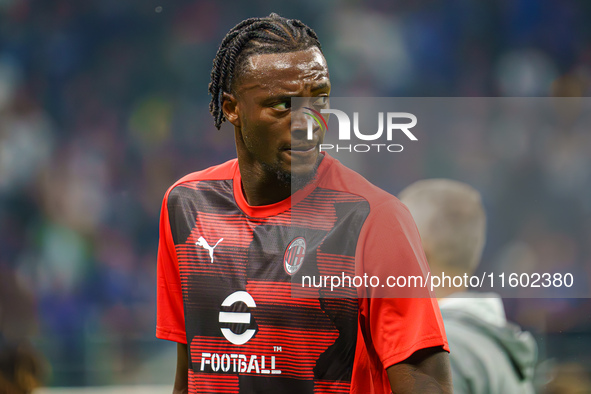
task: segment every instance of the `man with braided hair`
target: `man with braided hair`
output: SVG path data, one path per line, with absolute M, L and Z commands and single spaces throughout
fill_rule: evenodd
M 392 268 L 415 272 L 428 270 L 417 231 L 408 211 L 396 198 L 380 190 L 318 149 L 325 133 L 318 128 L 307 139 L 307 122 L 300 108 L 292 108 L 291 97 L 302 97 L 319 109 L 327 106 L 331 86 L 327 66 L 316 33 L 301 22 L 273 15 L 245 20 L 228 32 L 215 57 L 209 89 L 212 96 L 210 109 L 218 128 L 225 119 L 233 125 L 238 159 L 185 176 L 167 191 L 162 205 L 158 259 L 157 337 L 177 342 L 178 356 L 174 393 L 447 393 L 452 391 L 445 335 L 437 303 L 431 298 L 381 298 L 345 288 L 341 298 L 330 298 L 324 290 L 314 289 L 316 298 L 292 296 L 292 280 L 297 283 L 303 273 L 325 274 L 338 268 L 351 273 L 361 266 L 372 272 L 390 272 Z

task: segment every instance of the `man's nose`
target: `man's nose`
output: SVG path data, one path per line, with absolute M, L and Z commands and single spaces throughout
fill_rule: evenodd
M 303 133 L 307 133 L 308 127 L 308 115 L 304 114 L 303 108 L 301 108 L 291 112 L 291 130 L 292 134 L 295 133 L 299 134 Z

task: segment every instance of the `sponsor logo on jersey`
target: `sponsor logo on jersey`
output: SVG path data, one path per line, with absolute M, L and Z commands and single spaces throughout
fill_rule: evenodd
M 219 323 L 236 324 L 251 324 L 251 314 L 247 312 L 229 312 L 219 311 Z M 255 308 L 256 304 L 251 295 L 245 291 L 236 291 L 228 296 L 221 304 L 222 307 L 230 307 L 240 301 L 250 308 Z M 248 329 L 240 334 L 236 334 L 229 328 L 221 327 L 221 331 L 225 338 L 233 344 L 238 345 L 242 345 L 249 341 L 254 335 L 257 329 Z
M 229 354 L 225 353 L 221 354 L 217 353 L 201 352 L 200 371 L 224 372 L 235 373 L 260 374 L 281 374 L 282 371 L 276 368 L 276 363 L 275 356 L 255 355 L 249 355 L 233 353 Z
M 298 237 L 293 239 L 287 247 L 283 259 L 285 272 L 290 275 L 295 274 L 301 267 L 303 263 L 305 255 L 306 249 L 306 240 L 302 237 Z
M 276 368 L 276 356 L 256 354 L 224 353 L 201 352 L 200 371 L 209 372 L 220 372 L 271 375 L 281 374 L 283 372 Z M 236 291 L 228 296 L 221 304 L 222 307 L 231 307 L 239 302 L 243 303 L 250 308 L 256 308 L 256 303 L 252 296 L 246 291 Z M 219 322 L 222 324 L 251 324 L 251 313 L 247 312 L 229 312 L 219 311 Z M 228 341 L 235 345 L 242 345 L 248 342 L 256 333 L 256 329 L 246 329 L 242 334 L 237 334 L 227 327 L 221 327 L 221 332 Z M 281 351 L 281 347 L 274 347 L 275 351 Z
M 205 237 L 200 236 L 198 240 L 195 244 L 202 247 L 208 251 L 211 261 L 212 264 L 214 260 L 214 250 L 221 241 L 223 241 L 223 238 L 219 239 L 215 244 L 214 246 L 210 246 L 208 242 L 203 238 Z

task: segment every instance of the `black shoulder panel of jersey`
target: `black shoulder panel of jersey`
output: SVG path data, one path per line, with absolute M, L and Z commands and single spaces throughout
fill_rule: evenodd
M 169 194 L 167 205 L 171 230 L 173 238 L 174 244 L 177 245 L 185 243 L 191 232 L 196 222 L 197 217 L 200 212 L 209 213 L 215 213 L 221 210 L 240 212 L 233 201 L 232 180 L 217 180 L 215 181 L 198 181 L 183 183 L 175 187 Z

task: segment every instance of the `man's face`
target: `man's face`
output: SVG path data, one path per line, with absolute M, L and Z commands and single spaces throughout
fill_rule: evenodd
M 235 94 L 237 119 L 238 123 L 236 138 L 238 154 L 243 163 L 247 163 L 255 173 L 267 175 L 273 173 L 286 181 L 301 178 L 309 179 L 313 175 L 320 158 L 319 147 L 324 137 L 324 132 L 318 126 L 314 131 L 312 140 L 307 140 L 307 120 L 301 108 L 291 108 L 291 97 L 310 97 L 306 106 L 320 109 L 328 106 L 328 98 L 330 91 L 329 75 L 325 59 L 318 48 L 313 47 L 306 50 L 286 53 L 254 55 L 246 59 L 248 63 L 245 71 L 236 82 Z

